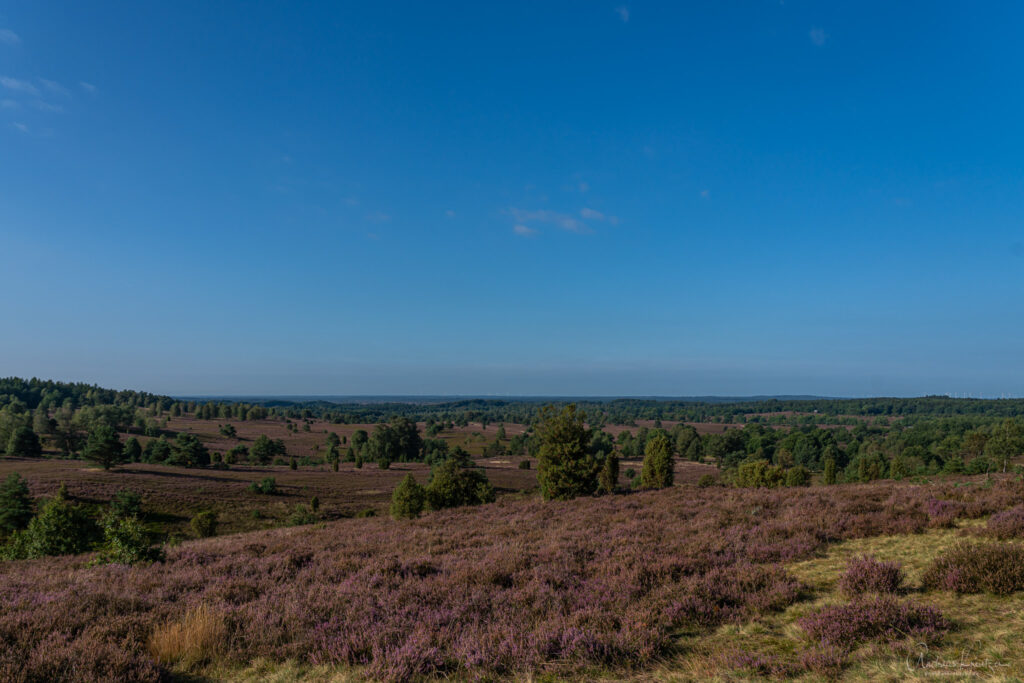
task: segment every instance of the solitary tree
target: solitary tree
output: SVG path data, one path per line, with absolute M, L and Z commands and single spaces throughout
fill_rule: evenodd
M 87 459 L 103 467 L 104 470 L 108 470 L 113 466 L 124 461 L 123 446 L 114 428 L 105 424 L 97 427 L 90 432 L 83 455 Z
M 585 424 L 585 415 L 578 411 L 575 404 L 570 404 L 558 411 L 552 405 L 542 409 L 537 429 L 540 445 L 538 456 L 538 480 L 543 498 L 547 500 L 558 499 L 569 499 L 579 496 L 593 494 L 597 487 L 597 476 L 600 466 L 588 450 L 590 436 Z
M 672 486 L 674 478 L 672 448 L 670 440 L 664 434 L 658 433 L 647 441 L 641 475 L 641 487 L 649 489 L 664 488 Z

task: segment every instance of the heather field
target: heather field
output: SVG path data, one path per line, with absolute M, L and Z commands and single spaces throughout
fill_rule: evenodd
M 559 502 L 505 497 L 490 505 L 429 513 L 416 520 L 348 519 L 184 542 L 168 549 L 166 561 L 148 565 L 89 565 L 90 555 L 0 563 L 0 679 L 13 681 L 76 680 L 214 680 L 244 678 L 256 680 L 577 679 L 703 680 L 709 678 L 899 679 L 948 675 L 958 659 L 969 663 L 954 676 L 1003 680 L 1024 675 L 1016 645 L 1024 631 L 1019 615 L 1024 556 L 1015 540 L 1024 532 L 1024 486 L 1016 477 L 954 478 L 936 483 L 887 482 L 771 490 L 689 486 Z
M 394 488 L 410 472 L 422 483 L 428 482 L 431 467 L 423 463 L 394 463 L 387 469 L 381 469 L 374 462 L 357 469 L 352 463 L 340 463 L 338 473 L 325 465 L 297 467 L 236 465 L 224 470 L 186 468 L 144 463 L 124 463 L 111 472 L 104 472 L 82 460 L 0 458 L 0 480 L 15 472 L 26 478 L 33 498 L 51 497 L 63 484 L 73 501 L 96 506 L 105 505 L 119 490 L 127 489 L 142 495 L 144 511 L 153 527 L 180 537 L 191 536 L 189 521 L 198 511 L 211 510 L 218 514 L 220 534 L 268 529 L 283 525 L 297 505 L 307 505 L 315 496 L 319 500 L 319 518 L 330 520 L 370 514 L 386 514 Z M 475 463 L 494 486 L 498 495 L 516 497 L 536 491 L 536 469 L 521 469 L 519 465 L 525 458 L 517 455 L 497 458 L 476 458 Z M 678 460 L 675 464 L 676 482 L 696 484 L 701 475 L 717 472 L 713 466 Z M 274 496 L 259 495 L 248 489 L 249 485 L 272 476 L 277 482 L 277 492 Z M 640 460 L 625 460 L 621 466 L 640 470 Z

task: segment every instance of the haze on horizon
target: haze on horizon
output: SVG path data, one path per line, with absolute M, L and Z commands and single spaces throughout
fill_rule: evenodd
M 952 394 L 994 397 L 1024 395 L 1024 132 L 1024 58 L 1018 40 L 1024 5 L 760 2 L 737 8 L 726 3 L 360 4 L 297 7 L 280 4 L 115 1 L 96 6 L 66 2 L 20 3 L 0 10 L 0 249 L 8 293 L 0 299 L 0 376 L 33 376 L 178 395 L 455 395 L 658 396 L 807 394 L 841 396 Z

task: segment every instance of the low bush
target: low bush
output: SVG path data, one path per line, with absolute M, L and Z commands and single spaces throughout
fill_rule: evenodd
M 90 550 L 100 538 L 100 529 L 96 522 L 80 507 L 64 499 L 54 498 L 44 504 L 36 516 L 32 518 L 24 530 L 15 532 L 4 547 L 0 549 L 0 559 L 22 559 L 61 555 L 78 554 Z
M 266 495 L 275 495 L 278 491 L 275 477 L 267 477 L 258 482 L 251 482 L 248 486 L 248 491 L 255 493 Z
M 1024 547 L 1015 544 L 997 543 L 974 544 L 970 543 L 961 543 L 937 557 L 921 577 L 924 588 L 954 591 L 960 593 L 972 593 L 985 592 L 1001 595 L 1006 595 L 1024 589 Z
M 116 516 L 121 517 L 125 517 L 138 516 L 141 512 L 141 506 L 142 500 L 141 495 L 133 491 L 126 489 L 121 489 L 115 493 L 110 502 L 110 512 Z
M 809 486 L 811 483 L 811 476 L 810 472 L 806 467 L 800 466 L 795 466 L 790 468 L 786 472 L 786 486 L 794 487 L 799 486 Z
M 1024 537 L 1024 506 L 1018 504 L 1018 506 L 991 516 L 988 521 L 984 533 L 1000 539 L 1019 538 Z
M 929 526 L 936 528 L 954 528 L 956 519 L 961 515 L 962 509 L 962 505 L 956 501 L 931 499 L 926 505 L 926 509 L 930 518 Z
M 798 620 L 798 624 L 810 638 L 824 647 L 850 648 L 859 643 L 872 640 L 892 642 L 912 637 L 919 642 L 936 642 L 951 628 L 951 624 L 934 608 L 900 601 L 890 596 L 877 596 L 856 601 L 849 604 L 824 607 Z
M 426 502 L 432 510 L 494 502 L 496 496 L 495 491 L 482 471 L 475 468 L 462 467 L 457 461 L 450 459 L 433 469 L 430 482 L 426 488 Z
M 194 516 L 190 522 L 190 526 L 198 538 L 205 538 L 215 536 L 218 524 L 218 518 L 216 512 L 212 511 L 201 511 Z
M 841 590 L 848 596 L 856 596 L 866 593 L 898 593 L 906 576 L 898 563 L 883 562 L 867 556 L 853 558 L 848 561 L 846 570 L 839 582 Z
M 710 487 L 715 485 L 716 479 L 714 475 L 709 473 L 701 476 L 698 481 L 697 486 L 701 488 L 705 488 Z
M 104 540 L 95 564 L 129 564 L 149 563 L 163 560 L 165 555 L 161 547 L 152 544 L 150 537 L 143 525 L 135 516 L 124 517 L 111 514 L 105 518 L 103 528 Z
M 306 504 L 298 504 L 292 511 L 287 520 L 288 526 L 299 526 L 316 523 L 320 519 Z
M 529 460 L 523 459 L 525 460 L 520 461 L 518 468 L 523 470 L 527 470 L 531 469 L 531 464 Z

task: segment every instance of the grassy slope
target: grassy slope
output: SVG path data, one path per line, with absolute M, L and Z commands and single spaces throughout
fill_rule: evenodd
M 944 591 L 922 591 L 920 577 L 935 557 L 971 535 L 969 531 L 984 525 L 984 520 L 961 520 L 956 529 L 933 529 L 921 534 L 905 534 L 856 539 L 833 545 L 822 556 L 788 565 L 788 571 L 810 587 L 808 598 L 776 614 L 765 615 L 744 623 L 723 625 L 710 635 L 680 639 L 681 653 L 644 678 L 662 681 L 724 680 L 734 681 L 760 678 L 750 672 L 736 671 L 730 666 L 728 654 L 739 650 L 790 658 L 807 641 L 796 623 L 799 618 L 821 606 L 846 602 L 837 585 L 849 559 L 864 555 L 900 563 L 907 574 L 906 595 L 937 608 L 954 622 L 955 628 L 938 647 L 907 643 L 909 653 L 877 644 L 864 645 L 852 654 L 841 680 L 858 681 L 985 681 L 1024 680 L 1024 592 L 1004 597 L 986 594 L 960 595 Z M 808 673 L 797 680 L 825 680 Z

